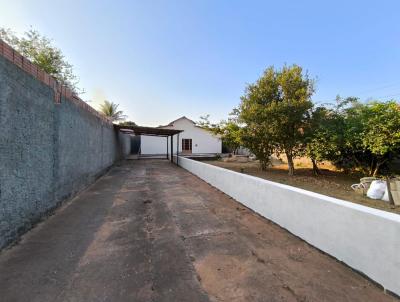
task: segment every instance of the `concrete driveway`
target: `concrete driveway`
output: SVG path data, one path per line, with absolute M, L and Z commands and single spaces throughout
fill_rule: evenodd
M 24 236 L 18 244 L 0 254 L 0 301 L 6 301 L 172 301 L 341 301 L 398 301 L 358 274 L 330 257 L 320 252 L 271 222 L 258 216 L 196 177 L 164 160 L 141 160 L 126 162 L 114 168 L 87 190 L 60 209 L 52 216 Z

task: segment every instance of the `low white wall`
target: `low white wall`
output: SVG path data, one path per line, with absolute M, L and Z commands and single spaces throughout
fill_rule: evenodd
M 371 208 L 308 191 L 301 189 L 269 181 L 185 158 L 179 156 L 179 165 L 190 172 L 232 197 L 244 205 L 281 226 L 316 247 L 368 276 L 388 290 L 400 295 L 400 215 Z

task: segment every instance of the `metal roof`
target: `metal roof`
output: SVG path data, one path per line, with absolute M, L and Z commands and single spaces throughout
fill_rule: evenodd
M 121 132 L 132 133 L 136 135 L 141 135 L 158 136 L 162 136 L 166 137 L 175 135 L 184 131 L 184 130 L 169 129 L 165 129 L 152 127 L 132 126 L 126 126 L 118 125 L 114 124 L 114 128 L 121 131 Z

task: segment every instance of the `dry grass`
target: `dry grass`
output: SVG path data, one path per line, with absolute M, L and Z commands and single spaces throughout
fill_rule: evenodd
M 365 196 L 360 195 L 354 192 L 350 186 L 355 183 L 358 183 L 361 175 L 349 175 L 336 170 L 330 163 L 323 163 L 319 166 L 323 175 L 317 176 L 312 175 L 312 165 L 309 159 L 303 158 L 295 160 L 295 175 L 291 177 L 287 175 L 288 171 L 286 163 L 275 160 L 273 167 L 268 168 L 267 171 L 261 171 L 258 162 L 238 163 L 240 162 L 224 162 L 219 160 L 206 162 L 213 165 L 259 177 L 265 179 L 301 188 L 329 196 L 345 200 L 364 205 L 383 210 L 396 213 L 400 213 L 400 207 L 394 207 L 383 201 L 370 199 Z

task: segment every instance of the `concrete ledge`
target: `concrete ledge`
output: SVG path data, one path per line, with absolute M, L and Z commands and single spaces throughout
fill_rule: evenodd
M 178 164 L 182 167 L 256 212 L 283 227 L 312 245 L 345 263 L 380 284 L 387 290 L 400 296 L 400 215 L 371 208 L 319 194 L 240 173 L 181 157 Z

